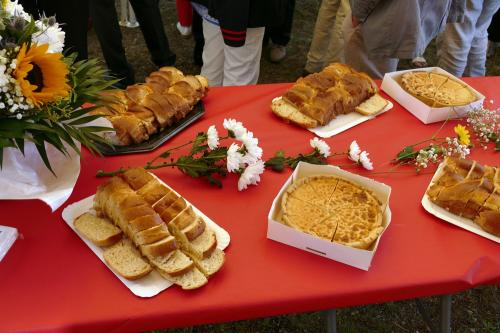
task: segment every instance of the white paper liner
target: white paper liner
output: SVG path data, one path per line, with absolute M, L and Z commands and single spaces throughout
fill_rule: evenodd
M 0 225 L 0 262 L 1 262 L 17 238 L 18 236 L 18 232 L 16 228 L 5 226 Z
M 155 270 L 154 270 L 146 276 L 137 280 L 127 280 L 114 271 L 105 261 L 103 257 L 103 248 L 95 245 L 76 230 L 73 222 L 77 217 L 92 209 L 94 195 L 91 196 L 67 206 L 62 212 L 62 216 L 64 220 L 68 225 L 85 243 L 104 264 L 111 270 L 120 281 L 124 284 L 136 295 L 142 297 L 150 297 L 154 296 L 173 285 L 172 283 L 166 280 Z M 230 237 L 227 231 L 222 228 L 193 205 L 191 205 L 196 214 L 202 217 L 205 221 L 208 227 L 214 231 L 217 239 L 217 248 L 223 250 L 230 244 Z M 160 180 L 165 185 L 171 189 L 170 187 Z M 186 200 L 189 206 L 191 204 Z M 172 189 L 176 194 L 176 191 Z
M 51 173 L 44 164 L 34 144 L 27 141 L 24 148 L 24 156 L 19 150 L 12 148 L 6 148 L 3 152 L 3 166 L 0 170 L 0 199 L 18 200 L 37 199 L 44 201 L 54 211 L 58 208 L 68 199 L 72 192 L 78 178 L 80 171 L 80 157 L 72 148 L 66 145 L 69 156 L 63 154 L 50 144 L 45 145 L 48 158 L 56 176 Z M 79 142 L 76 146 L 80 147 Z
M 303 250 L 364 270 L 368 270 L 374 255 L 377 250 L 380 240 L 387 229 L 391 221 L 391 211 L 389 207 L 389 200 L 391 189 L 388 185 L 373 180 L 341 169 L 335 166 L 325 165 L 316 165 L 300 162 L 295 171 L 283 186 L 274 200 L 268 216 L 268 238 Z M 314 175 L 326 175 L 335 176 L 355 183 L 372 191 L 382 204 L 383 218 L 383 230 L 375 242 L 368 250 L 354 248 L 337 243 L 328 241 L 300 231 L 288 226 L 281 222 L 282 213 L 281 208 L 281 197 L 286 190 L 291 184 L 299 179 Z
M 431 185 L 437 180 L 441 173 L 444 166 L 444 161 L 439 166 L 434 175 L 421 201 L 422 205 L 426 211 L 439 218 L 445 221 L 481 236 L 496 242 L 500 244 L 500 238 L 482 229 L 479 225 L 475 224 L 472 220 L 456 215 L 441 207 L 437 205 L 432 202 L 427 194 L 427 192 Z
M 366 121 L 373 119 L 377 116 L 388 111 L 393 108 L 393 103 L 389 100 L 387 106 L 380 112 L 375 115 L 370 116 L 366 116 L 356 112 L 352 112 L 347 114 L 338 115 L 333 119 L 326 125 L 313 128 L 306 129 L 314 133 L 318 136 L 323 138 L 327 138 L 331 137 Z M 273 102 L 281 99 L 283 97 L 277 97 L 273 99 Z

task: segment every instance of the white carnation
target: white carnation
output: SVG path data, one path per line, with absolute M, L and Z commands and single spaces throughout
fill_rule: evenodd
M 40 45 L 45 44 L 49 44 L 48 53 L 61 53 L 64 47 L 65 33 L 60 27 L 58 23 L 53 24 L 55 25 L 49 26 L 45 25 L 41 20 L 35 21 L 35 23 L 39 31 L 32 35 L 32 41 Z
M 19 5 L 17 0 L 15 1 L 8 1 L 6 5 L 5 11 L 7 12 L 9 16 L 17 16 L 21 17 L 25 20 L 27 21 L 31 21 L 31 16 L 23 10 L 25 9 L 23 7 L 20 3 Z
M 240 140 L 243 144 L 246 150 L 245 159 L 245 163 L 250 164 L 254 163 L 258 160 L 261 159 L 263 152 L 262 148 L 258 146 L 258 139 L 253 137 L 253 133 L 249 131 L 248 132 L 242 135 Z
M 9 83 L 10 77 L 7 73 L 5 73 L 7 68 L 4 64 L 0 64 L 0 87 L 4 87 L 5 86 Z
M 243 135 L 247 133 L 247 129 L 245 128 L 241 122 L 237 121 L 234 119 L 224 119 L 223 123 L 223 127 L 229 131 L 232 131 L 237 139 L 240 140 Z
M 212 150 L 216 149 L 219 145 L 219 140 L 218 133 L 214 125 L 213 125 L 209 127 L 207 131 L 207 141 L 208 147 Z
M 356 141 L 352 141 L 349 148 L 348 155 L 349 159 L 350 159 L 355 162 L 358 162 L 360 157 L 361 151 L 359 146 Z
M 369 170 L 373 170 L 373 165 L 368 156 L 370 154 L 365 151 L 364 151 L 360 153 L 359 158 L 359 162 L 365 169 Z
M 243 155 L 238 151 L 240 148 L 237 144 L 233 143 L 232 143 L 227 152 L 227 168 L 229 172 L 234 172 L 240 169 L 241 165 L 243 162 Z
M 241 175 L 238 181 L 238 190 L 241 191 L 247 189 L 248 185 L 256 185 L 260 180 L 260 175 L 264 172 L 265 166 L 264 162 L 261 160 L 259 160 L 254 163 L 248 166 Z
M 316 138 L 311 139 L 310 142 L 311 147 L 318 150 L 320 154 L 324 156 L 326 159 L 331 154 L 329 145 L 326 142 L 315 137 Z

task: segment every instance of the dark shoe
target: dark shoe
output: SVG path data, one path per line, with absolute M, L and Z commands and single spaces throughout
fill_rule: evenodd
M 156 67 L 157 66 L 160 68 L 166 66 L 174 66 L 176 61 L 176 54 L 172 53 L 166 59 L 159 63 L 156 63 Z

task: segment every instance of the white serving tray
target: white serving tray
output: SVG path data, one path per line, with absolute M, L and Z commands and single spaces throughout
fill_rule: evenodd
M 393 108 L 393 103 L 388 100 L 387 106 L 380 112 L 375 115 L 371 116 L 366 116 L 356 112 L 352 112 L 347 114 L 338 115 L 333 119 L 326 125 L 313 128 L 308 128 L 308 130 L 314 133 L 318 136 L 324 138 L 328 138 L 340 133 L 359 124 L 369 120 L 373 119 L 377 116 L 388 111 Z M 283 97 L 276 97 L 273 101 L 281 99 Z
M 369 116 L 363 115 L 359 113 L 355 112 L 351 112 L 347 114 L 338 115 L 333 119 L 326 125 L 308 129 L 310 131 L 314 133 L 318 136 L 324 138 L 328 138 L 340 133 L 346 130 L 362 123 L 369 120 L 373 119 L 379 115 L 384 113 L 388 111 L 393 108 L 393 103 L 388 100 L 387 106 L 380 112 L 375 115 Z
M 380 240 L 387 229 L 391 221 L 391 212 L 389 206 L 389 200 L 391 188 L 387 185 L 365 177 L 352 173 L 346 171 L 334 166 L 326 165 L 315 165 L 302 162 L 299 162 L 298 166 L 283 186 L 277 195 L 274 200 L 268 216 L 268 225 L 267 238 L 334 260 L 364 270 L 368 270 L 379 245 Z M 383 225 L 384 229 L 371 247 L 367 250 L 354 248 L 337 243 L 328 241 L 300 231 L 280 222 L 282 214 L 281 207 L 281 199 L 288 186 L 299 179 L 315 175 L 332 175 L 353 182 L 371 190 L 374 194 L 381 202 L 383 206 Z
M 441 207 L 433 203 L 428 196 L 427 192 L 430 187 L 437 179 L 441 173 L 444 166 L 443 161 L 439 166 L 434 175 L 427 189 L 426 190 L 421 202 L 425 210 L 435 216 L 445 221 L 469 231 L 498 243 L 500 243 L 500 238 L 494 235 L 483 230 L 479 225 L 475 224 L 472 220 L 456 215 Z
M 428 68 L 415 69 L 392 72 L 385 74 L 382 82 L 381 89 L 394 99 L 417 118 L 425 124 L 427 124 L 454 118 L 459 118 L 465 116 L 469 111 L 482 105 L 485 98 L 485 96 L 458 78 L 439 67 L 426 67 Z M 424 103 L 404 90 L 397 80 L 402 74 L 413 71 L 422 71 L 439 73 L 448 77 L 465 85 L 476 94 L 477 100 L 469 104 L 461 106 L 433 108 Z
M 142 297 L 150 297 L 154 296 L 173 285 L 173 284 L 165 279 L 155 270 L 154 270 L 146 276 L 137 280 L 127 280 L 114 271 L 105 261 L 103 257 L 104 249 L 95 245 L 78 232 L 75 228 L 73 222 L 77 217 L 93 209 L 93 201 L 94 195 L 91 196 L 67 206 L 62 212 L 62 216 L 64 220 L 68 225 L 85 243 L 104 264 L 114 273 L 116 277 L 132 291 L 136 295 Z M 217 239 L 217 247 L 223 251 L 230 243 L 230 237 L 227 231 L 222 228 L 193 205 L 191 205 L 196 213 L 204 219 L 208 227 L 214 231 Z M 178 194 L 178 193 L 171 188 L 159 179 L 165 185 Z M 186 200 L 189 205 L 190 203 Z

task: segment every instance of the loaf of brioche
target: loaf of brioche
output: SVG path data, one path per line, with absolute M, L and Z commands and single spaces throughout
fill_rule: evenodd
M 437 205 L 446 209 L 452 213 L 472 220 L 486 231 L 500 237 L 500 168 L 496 167 L 484 166 L 477 161 L 448 157 L 444 162 L 441 173 L 428 190 L 427 194 L 430 200 Z
M 338 115 L 345 114 L 356 111 L 356 107 L 376 93 L 378 89 L 375 83 L 369 76 L 364 73 L 358 72 L 344 64 L 335 63 L 328 66 L 320 72 L 312 74 L 298 79 L 294 85 L 281 96 L 283 97 L 273 100 L 271 107 L 275 114 L 289 122 L 294 123 L 305 128 L 309 128 L 326 125 Z M 377 112 L 372 111 L 373 114 Z
M 166 127 L 170 126 L 182 119 L 192 110 L 194 106 L 206 93 L 208 89 L 208 80 L 201 75 L 191 76 L 186 76 L 180 71 L 173 67 L 163 67 L 152 73 L 145 79 L 145 84 L 135 84 L 128 87 L 124 90 L 105 91 L 102 98 L 107 101 L 107 105 L 92 111 L 92 114 L 104 115 L 110 121 L 116 132 L 107 137 L 116 145 L 128 145 L 148 140 L 150 136 Z

